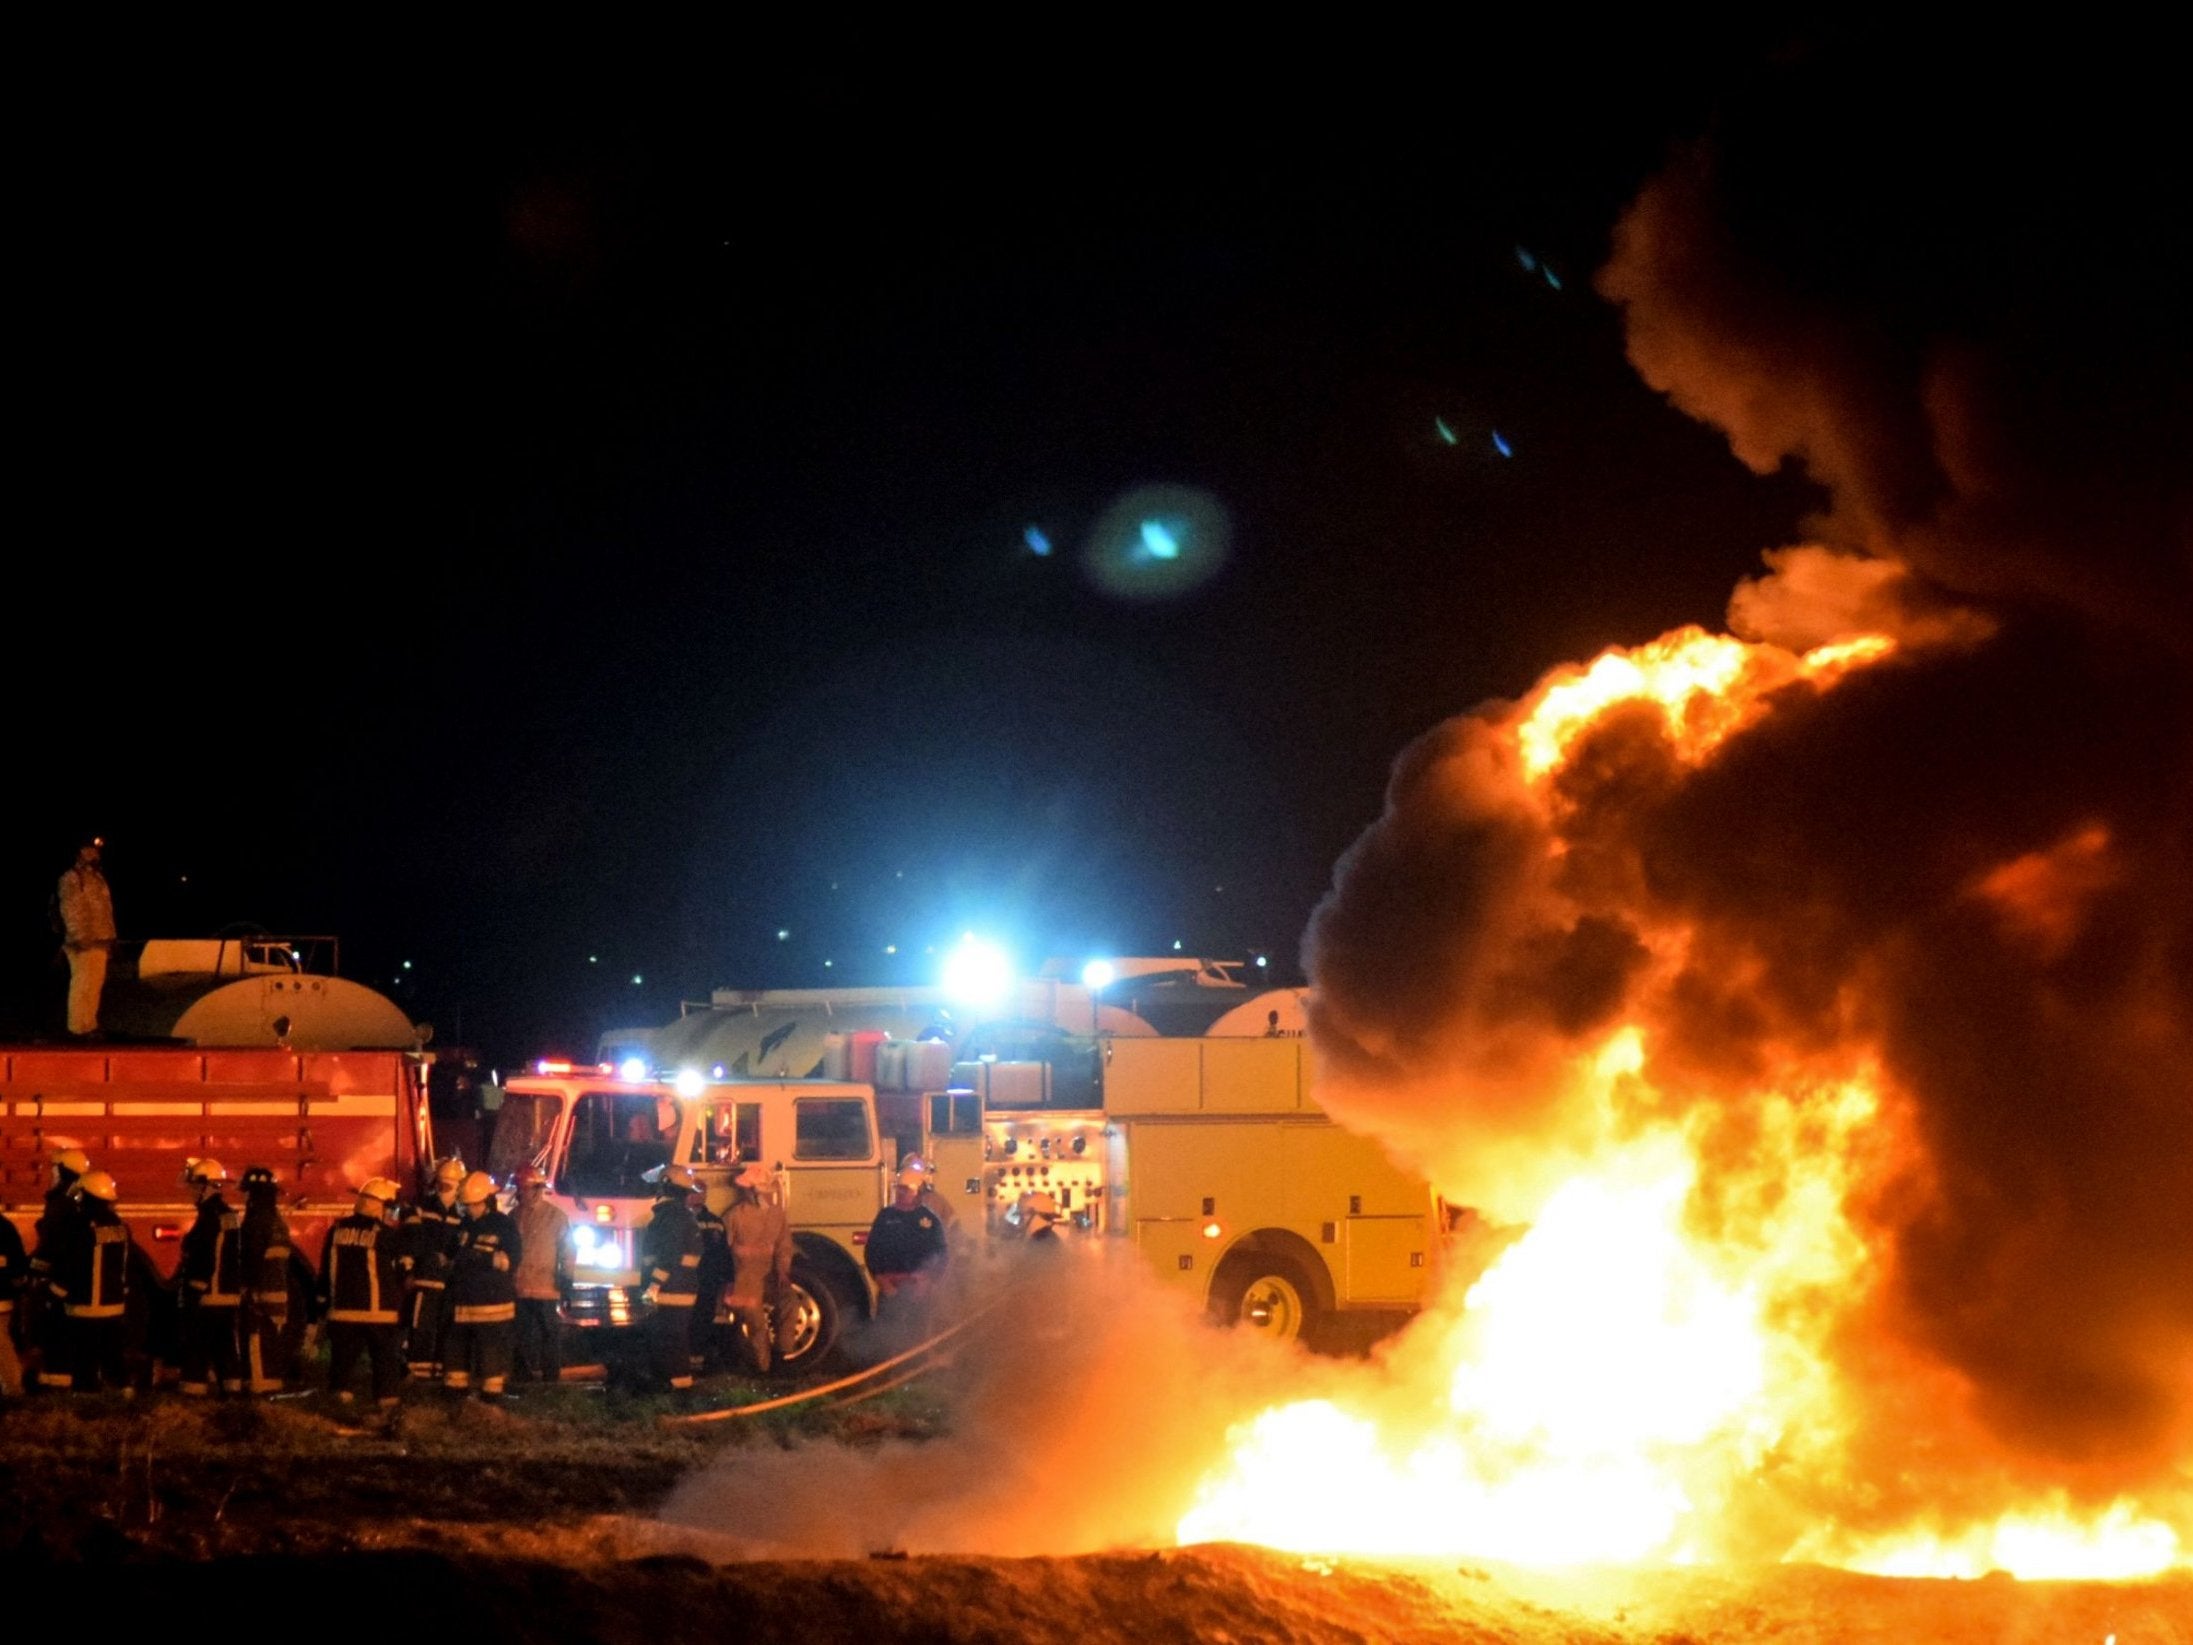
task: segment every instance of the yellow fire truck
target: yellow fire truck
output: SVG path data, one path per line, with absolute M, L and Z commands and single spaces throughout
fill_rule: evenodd
M 1160 1281 L 1192 1293 L 1221 1321 L 1292 1340 L 1337 1314 L 1402 1312 L 1418 1306 L 1439 1257 L 1448 1210 L 1424 1181 L 1396 1167 L 1375 1142 L 1336 1126 L 1313 1100 L 1305 1043 L 1300 1037 L 1106 1037 L 1095 1043 L 1097 1106 L 1065 1080 L 1054 1063 L 961 1063 L 954 1082 L 966 1088 L 930 1098 L 928 1147 L 946 1184 L 982 1200 L 984 1225 L 995 1229 L 1029 1192 L 1049 1192 L 1084 1236 L 1131 1241 Z

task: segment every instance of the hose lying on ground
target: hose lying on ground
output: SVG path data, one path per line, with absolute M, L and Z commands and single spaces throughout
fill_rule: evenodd
M 924 1354 L 972 1326 L 1000 1305 L 995 1302 L 905 1351 L 842 1378 L 790 1394 L 746 1405 L 716 1410 L 668 1415 L 660 1419 L 668 1426 L 718 1421 L 801 1404 L 867 1381 Z M 881 1392 L 929 1369 L 927 1363 L 887 1384 L 866 1391 L 861 1397 Z

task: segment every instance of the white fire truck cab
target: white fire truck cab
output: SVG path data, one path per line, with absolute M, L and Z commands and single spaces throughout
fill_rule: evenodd
M 576 1284 L 563 1312 L 566 1322 L 583 1330 L 628 1327 L 645 1315 L 636 1255 L 657 1194 L 649 1173 L 669 1164 L 691 1165 L 706 1189 L 709 1206 L 720 1213 L 731 1201 L 731 1179 L 743 1165 L 760 1161 L 772 1171 L 794 1227 L 795 1255 L 776 1362 L 786 1374 L 806 1370 L 828 1359 L 849 1322 L 870 1312 L 870 1290 L 859 1256 L 871 1223 L 886 1194 L 890 1160 L 877 1129 L 873 1088 L 868 1085 L 814 1080 L 670 1081 L 623 1078 L 612 1065 L 543 1064 L 504 1083 L 485 1169 L 504 1181 L 529 1164 L 548 1174 L 550 1197 L 571 1216 L 576 1252 Z

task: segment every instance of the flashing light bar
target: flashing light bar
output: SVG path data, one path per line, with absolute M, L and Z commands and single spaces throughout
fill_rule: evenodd
M 539 1059 L 534 1066 L 534 1072 L 538 1075 L 568 1075 L 578 1073 L 597 1073 L 606 1075 L 612 1071 L 608 1063 L 588 1064 L 579 1064 L 563 1060 Z

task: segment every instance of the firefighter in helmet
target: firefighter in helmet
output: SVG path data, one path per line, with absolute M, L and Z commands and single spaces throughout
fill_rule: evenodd
M 74 1227 L 83 1217 L 76 1186 L 92 1165 L 82 1145 L 74 1138 L 57 1136 L 46 1139 L 51 1175 L 34 1231 L 25 1296 L 24 1340 L 35 1350 L 37 1364 L 36 1386 L 51 1390 L 66 1390 L 73 1386 L 66 1315 L 52 1287 L 60 1252 L 74 1240 Z
M 284 1388 L 289 1367 L 291 1235 L 280 1208 L 278 1180 L 272 1168 L 253 1164 L 242 1177 L 245 1206 L 240 1233 L 242 1292 L 239 1308 L 239 1328 L 243 1351 L 246 1391 L 254 1397 L 270 1397 Z
M 400 1233 L 392 1219 L 399 1191 L 394 1181 L 376 1176 L 358 1187 L 352 1213 L 332 1224 L 326 1237 L 318 1277 L 317 1308 L 327 1323 L 329 1348 L 328 1387 L 340 1404 L 352 1404 L 355 1395 L 347 1385 L 360 1356 L 369 1361 L 372 1396 L 383 1415 L 394 1416 L 405 1372 L 401 1349 L 404 1272 Z
M 693 1211 L 693 1202 L 700 1194 L 701 1184 L 691 1166 L 679 1165 L 658 1166 L 643 1175 L 655 1184 L 658 1196 L 641 1237 L 639 1264 L 644 1283 L 642 1298 L 652 1308 L 645 1325 L 654 1385 L 678 1395 L 688 1392 L 695 1384 L 691 1351 L 691 1316 L 697 1300 L 702 1248 L 701 1232 Z
M 700 1257 L 695 1284 L 696 1302 L 690 1314 L 690 1350 L 700 1374 L 711 1375 L 726 1371 L 725 1357 L 729 1322 L 721 1303 L 731 1279 L 732 1262 L 724 1218 L 709 1205 L 704 1183 L 699 1188 L 688 1200 L 700 1242 Z
M 68 1226 L 54 1266 L 51 1290 L 63 1311 L 68 1361 L 73 1371 L 73 1387 L 80 1392 L 96 1392 L 104 1385 L 132 1394 L 125 1372 L 130 1232 L 114 1208 L 120 1192 L 111 1173 L 90 1169 L 79 1178 L 72 1189 L 81 1212 Z
M 217 1158 L 188 1158 L 181 1178 L 197 1204 L 195 1219 L 181 1241 L 178 1275 L 182 1308 L 182 1394 L 201 1398 L 211 1393 L 216 1379 L 223 1394 L 240 1394 L 244 1387 L 238 1313 L 242 1297 L 242 1213 L 224 1198 L 231 1174 Z
M 908 1330 L 917 1329 L 925 1321 L 932 1297 L 947 1270 L 949 1253 L 944 1228 L 935 1213 L 922 1207 L 919 1199 L 926 1179 L 920 1170 L 903 1167 L 895 1179 L 893 1203 L 883 1207 L 873 1219 L 866 1244 L 866 1264 L 879 1292 L 878 1319 Z
M 409 1264 L 409 1289 L 406 1304 L 408 1374 L 415 1381 L 433 1383 L 441 1379 L 449 1309 L 447 1290 L 455 1241 L 463 1217 L 457 1194 L 467 1174 L 462 1161 L 453 1156 L 437 1162 L 430 1191 L 405 1213 L 403 1250 Z
M 724 1304 L 741 1330 L 756 1373 L 767 1376 L 773 1363 L 773 1330 L 785 1329 L 794 1247 L 785 1207 L 776 1199 L 774 1174 L 757 1161 L 744 1166 L 733 1181 L 734 1199 L 724 1219 L 732 1262 L 731 1280 Z
M 502 1400 L 512 1365 L 516 1310 L 515 1274 L 523 1252 L 516 1222 L 500 1208 L 496 1180 L 486 1171 L 473 1171 L 465 1177 L 458 1192 L 463 1218 L 454 1244 L 449 1291 L 451 1306 L 444 1384 L 455 1393 L 474 1392 L 487 1402 Z
M 516 1174 L 518 1203 L 513 1215 L 523 1252 L 516 1270 L 515 1372 L 518 1381 L 559 1382 L 561 1371 L 561 1303 L 571 1283 L 576 1259 L 569 1216 L 547 1196 L 548 1174 L 530 1164 Z

